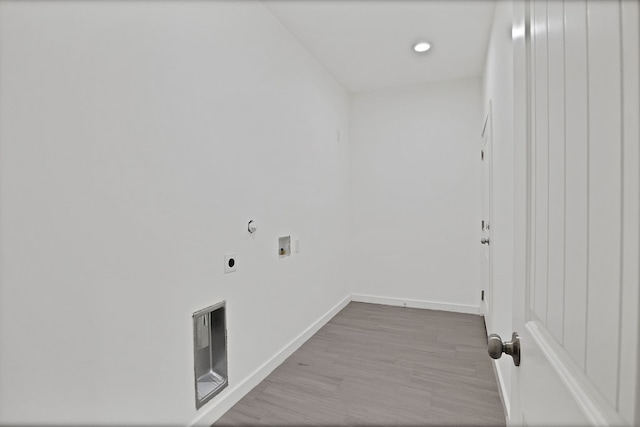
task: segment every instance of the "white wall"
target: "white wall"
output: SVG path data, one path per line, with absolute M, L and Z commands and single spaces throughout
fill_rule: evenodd
M 196 413 L 194 401 L 191 313 L 221 300 L 227 300 L 231 389 L 347 295 L 342 244 L 348 226 L 348 95 L 282 27 L 259 2 L 67 2 L 0 2 L 0 327 L 0 424 L 188 424 L 217 403 L 223 394 Z M 289 234 L 301 239 L 301 252 L 283 260 L 277 256 L 277 237 Z M 238 272 L 223 274 L 223 253 L 238 252 Z M 255 219 L 260 227 L 254 238 L 245 231 L 249 219 Z
M 352 96 L 351 110 L 352 176 L 352 221 L 354 225 L 353 276 L 355 293 L 448 304 L 449 308 L 459 304 L 463 309 L 476 310 L 480 301 L 480 270 L 481 164 L 480 160 L 482 115 L 481 102 L 481 81 L 476 78 L 360 93 Z
M 511 32 L 512 24 L 512 2 L 497 2 L 483 79 L 483 106 L 486 116 L 490 103 L 492 108 L 493 150 L 493 188 L 492 233 L 493 291 L 492 316 L 487 322 L 488 333 L 497 333 L 504 339 L 509 339 L 513 330 L 512 326 L 513 278 L 513 252 L 514 248 L 513 225 L 513 175 L 513 56 Z M 511 388 L 511 370 L 513 366 L 511 358 L 505 357 L 496 361 L 500 385 L 506 398 L 507 410 L 509 410 L 509 396 Z

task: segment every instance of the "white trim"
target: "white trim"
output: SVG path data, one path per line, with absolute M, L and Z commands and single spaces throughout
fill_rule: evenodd
M 480 307 L 477 305 L 468 305 L 438 302 L 422 300 L 407 299 L 387 297 L 358 294 L 353 294 L 351 297 L 352 301 L 376 304 L 395 306 L 416 308 L 463 313 L 472 314 L 480 314 Z
M 565 350 L 551 337 L 546 329 L 536 322 L 526 322 L 525 327 L 537 346 L 577 404 L 593 426 L 613 426 L 626 424 L 615 409 L 597 389 L 581 368 L 577 366 Z
M 487 315 L 489 308 L 488 303 L 486 297 L 487 297 L 487 293 L 485 291 L 485 299 L 480 302 L 479 309 L 479 314 L 483 315 L 484 318 L 485 316 L 485 324 L 487 320 Z M 490 328 L 490 325 L 486 325 L 487 328 Z
M 340 302 L 306 329 L 271 358 L 258 368 L 245 379 L 236 385 L 225 390 L 215 399 L 210 404 L 203 407 L 203 413 L 194 419 L 189 425 L 194 426 L 209 427 L 230 409 L 281 364 L 303 344 L 327 323 L 351 301 L 351 296 L 348 296 Z
M 498 389 L 500 397 L 502 403 L 505 416 L 506 425 L 512 425 L 510 417 L 510 402 L 509 397 L 506 391 L 506 385 L 505 387 L 504 377 L 496 359 L 492 359 L 492 364 L 497 381 Z

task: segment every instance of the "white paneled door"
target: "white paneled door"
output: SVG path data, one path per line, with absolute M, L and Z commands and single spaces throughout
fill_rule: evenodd
M 638 425 L 638 342 L 640 207 L 640 141 L 639 2 L 635 0 L 524 0 L 514 4 L 515 116 L 515 257 L 514 323 L 521 337 L 521 365 L 514 369 L 512 423 L 521 425 Z

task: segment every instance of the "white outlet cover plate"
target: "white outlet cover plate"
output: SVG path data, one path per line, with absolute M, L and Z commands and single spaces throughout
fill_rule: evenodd
M 228 253 L 230 254 L 225 254 L 224 259 L 224 269 L 225 273 L 229 273 L 234 272 L 237 270 L 237 255 L 234 253 Z

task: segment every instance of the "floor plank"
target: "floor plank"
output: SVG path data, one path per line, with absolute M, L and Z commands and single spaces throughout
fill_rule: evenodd
M 353 425 L 480 425 L 505 426 L 505 418 L 494 374 L 486 349 L 486 334 L 482 318 L 473 315 L 352 302 L 223 416 L 214 426 L 285 425 L 330 425 L 334 426 Z

